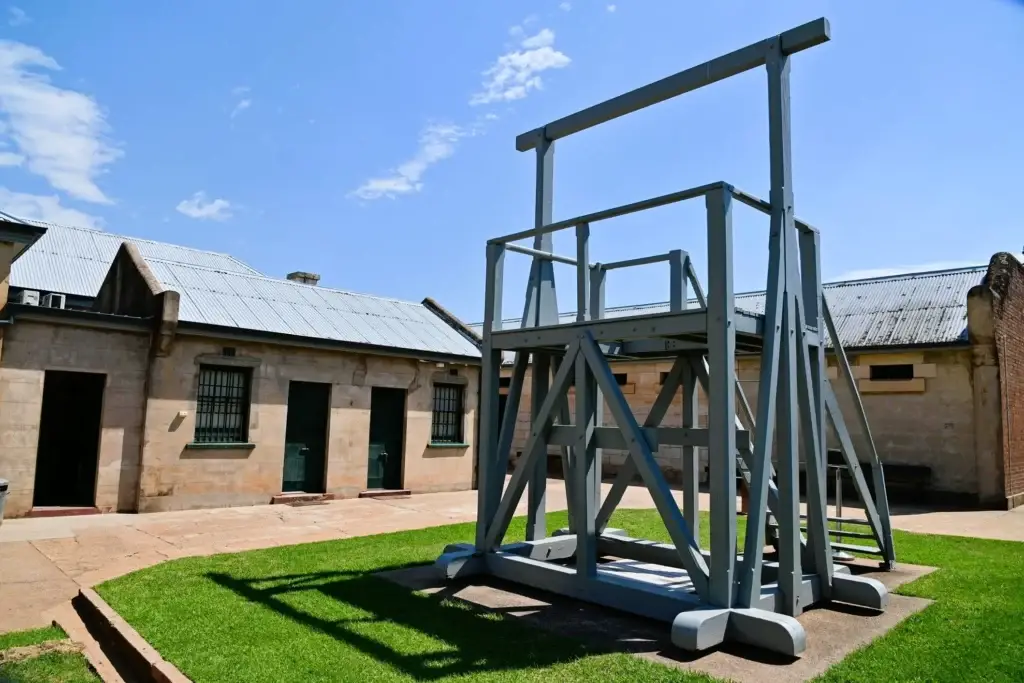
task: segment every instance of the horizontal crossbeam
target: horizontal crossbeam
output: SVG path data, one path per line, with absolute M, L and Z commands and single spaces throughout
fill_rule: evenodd
M 691 446 L 704 448 L 708 446 L 709 433 L 706 428 L 652 427 L 641 427 L 651 451 L 657 450 L 661 446 Z M 628 450 L 628 445 L 626 439 L 617 427 L 598 427 L 593 430 L 597 448 L 619 450 Z M 555 425 L 550 430 L 547 444 L 554 446 L 573 446 L 576 438 L 575 426 Z M 749 433 L 745 430 L 737 430 L 736 435 L 738 448 L 742 449 L 749 448 L 750 442 Z
M 593 106 L 557 120 L 543 127 L 517 136 L 516 149 L 521 152 L 536 148 L 543 140 L 554 141 L 725 79 L 766 64 L 769 44 L 776 40 L 780 41 L 783 54 L 792 54 L 826 42 L 830 39 L 829 23 L 824 17 L 784 32 L 779 36 L 763 40 Z
M 605 270 L 612 270 L 647 265 L 669 261 L 671 258 L 671 253 L 663 253 L 649 256 L 597 264 Z
M 686 189 L 572 218 L 547 224 L 540 227 L 490 239 L 488 244 L 504 244 L 555 232 L 585 223 L 589 224 L 679 202 L 701 197 L 711 190 L 717 189 L 725 185 L 721 180 L 705 185 Z
M 705 310 L 695 309 L 680 312 L 649 315 L 627 316 L 600 320 L 497 331 L 491 333 L 491 344 L 494 349 L 510 350 L 530 348 L 568 346 L 586 330 L 598 341 L 615 341 L 663 336 L 696 335 L 705 335 L 707 331 L 707 314 Z M 743 311 L 737 310 L 734 318 L 737 335 L 758 336 L 763 332 L 763 316 Z
M 507 244 L 506 249 L 518 253 L 569 265 L 577 265 L 577 260 L 573 258 L 556 254 L 549 252 L 513 244 Z

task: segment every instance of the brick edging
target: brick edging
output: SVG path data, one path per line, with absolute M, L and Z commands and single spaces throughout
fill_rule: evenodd
M 192 682 L 170 663 L 163 659 L 153 647 L 92 589 L 82 588 L 77 596 L 72 599 L 72 603 L 82 620 L 104 650 L 110 650 L 110 654 L 124 663 L 144 683 L 190 683 Z

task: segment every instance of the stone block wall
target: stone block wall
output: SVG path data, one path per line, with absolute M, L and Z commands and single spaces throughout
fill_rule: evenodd
M 146 426 L 146 446 L 142 470 L 140 511 L 148 511 L 265 503 L 281 490 L 289 382 L 294 381 L 324 382 L 332 384 L 326 471 L 326 491 L 340 497 L 354 496 L 366 488 L 371 388 L 377 386 L 407 390 L 402 486 L 416 492 L 462 490 L 472 488 L 478 369 L 471 366 L 457 366 L 458 373 L 466 378 L 464 428 L 467 445 L 441 448 L 429 447 L 433 398 L 432 376 L 437 372 L 436 364 L 404 359 L 269 345 L 224 342 L 179 334 L 169 355 L 155 360 Z M 252 368 L 252 396 L 248 433 L 252 448 L 205 450 L 185 447 L 194 440 L 196 399 L 199 362 L 242 363 Z M 235 349 L 235 357 L 216 360 L 228 344 Z
M 20 322 L 5 328 L 3 354 L 0 360 L 0 477 L 11 480 L 5 517 L 24 516 L 32 507 L 45 371 L 53 369 L 106 374 L 95 506 L 102 511 L 153 511 L 268 503 L 282 488 L 289 383 L 294 380 L 332 384 L 326 464 L 326 490 L 340 497 L 354 496 L 366 488 L 371 388 L 377 386 L 407 390 L 403 462 L 403 486 L 417 493 L 472 489 L 479 372 L 476 366 L 458 365 L 439 369 L 434 362 L 263 344 L 245 344 L 179 335 L 167 356 L 154 358 L 146 398 L 151 336 L 143 327 L 136 332 L 93 329 L 63 322 Z M 199 360 L 248 363 L 253 375 L 248 437 L 252 448 L 204 450 L 185 447 L 194 440 Z M 453 368 L 464 381 L 464 445 L 439 447 L 430 445 L 434 377 Z M 236 349 L 235 358 L 218 358 L 228 344 Z
M 992 257 L 983 285 L 970 293 L 976 307 L 979 297 L 983 300 L 982 309 L 992 317 L 982 328 L 989 335 L 979 334 L 978 343 L 994 347 L 994 358 L 989 358 L 998 374 L 998 400 L 990 403 L 999 406 L 1001 467 L 1003 493 L 1009 508 L 1024 504 L 1024 268 L 1014 255 L 1000 252 Z
M 5 328 L 2 362 L 0 369 L 0 476 L 11 482 L 4 516 L 18 516 L 29 512 L 32 504 L 45 372 L 51 370 L 100 373 L 106 375 L 102 412 L 96 497 L 96 506 L 105 512 L 134 510 L 144 408 L 144 389 L 149 337 L 144 330 L 137 333 L 20 321 Z
M 866 385 L 870 380 L 861 380 L 862 398 L 878 451 L 884 463 L 929 466 L 932 470 L 932 485 L 938 491 L 973 494 L 978 486 L 974 450 L 973 396 L 971 382 L 971 351 L 967 347 L 906 354 L 859 354 L 852 357 L 855 374 L 866 378 L 870 364 L 914 364 L 918 376 L 902 385 L 892 382 L 887 387 Z M 612 364 L 613 372 L 627 375 L 620 385 L 638 421 L 642 423 L 661 389 L 662 376 L 672 368 L 669 362 L 626 362 Z M 759 358 L 739 357 L 736 365 L 738 378 L 755 414 L 757 409 Z M 512 458 L 524 447 L 529 434 L 530 384 L 528 371 L 523 400 L 518 413 Z M 665 446 L 654 455 L 670 481 L 678 481 L 681 474 L 682 447 Z M 836 382 L 832 382 L 843 408 L 846 423 L 856 444 L 860 438 L 849 397 Z M 602 469 L 606 476 L 615 472 L 625 459 L 627 453 L 605 449 Z M 682 399 L 680 395 L 667 413 L 663 426 L 679 426 L 682 422 Z M 698 390 L 698 427 L 706 427 L 707 402 L 703 392 Z M 605 406 L 604 425 L 613 425 L 614 421 Z M 839 447 L 834 434 L 829 434 L 829 447 Z M 698 449 L 702 466 L 706 464 L 706 451 Z M 511 375 L 511 368 L 503 368 L 503 375 Z M 570 389 L 570 407 L 574 400 Z M 559 451 L 552 447 L 551 455 Z

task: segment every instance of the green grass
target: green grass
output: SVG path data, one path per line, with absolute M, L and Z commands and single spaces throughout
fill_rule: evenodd
M 0 664 L 0 683 L 99 683 L 100 679 L 89 668 L 84 656 L 77 654 L 50 652 L 34 658 Z M 57 627 L 47 627 L 38 629 L 9 633 L 0 635 L 0 651 L 18 647 L 37 645 L 56 640 L 63 640 L 68 637 L 63 630 Z
M 446 543 L 473 537 L 473 525 L 464 525 L 169 562 L 99 585 L 99 593 L 166 657 L 197 683 L 227 683 L 231 681 L 515 681 L 699 681 L 707 678 L 618 653 L 610 653 L 529 628 L 513 619 L 482 613 L 458 603 L 419 596 L 370 574 L 383 569 L 433 561 Z M 824 681 L 1024 681 L 1024 546 L 1018 543 L 900 534 L 895 538 L 901 562 L 938 566 L 942 569 L 903 588 L 902 593 L 934 599 L 938 602 L 830 670 Z M 639 537 L 668 540 L 656 512 L 624 510 L 615 514 L 611 524 Z M 523 538 L 523 521 L 515 520 L 508 539 Z M 552 529 L 565 524 L 564 514 L 549 515 Z
M 0 651 L 16 647 L 20 647 L 40 644 L 51 641 L 67 639 L 67 635 L 61 628 L 54 626 L 0 634 Z

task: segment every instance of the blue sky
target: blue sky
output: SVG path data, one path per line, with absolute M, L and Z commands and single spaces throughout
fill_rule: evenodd
M 640 0 L 418 1 L 413 0 L 266 2 L 231 0 L 161 3 L 53 0 L 21 1 L 3 7 L 0 41 L 0 208 L 13 214 L 232 253 L 273 277 L 298 269 L 320 272 L 322 285 L 413 300 L 430 295 L 469 321 L 481 317 L 485 239 L 532 226 L 533 157 L 514 151 L 515 134 L 823 15 L 832 23 L 832 42 L 794 56 L 792 66 L 794 181 L 797 214 L 821 229 L 825 278 L 987 262 L 993 251 L 1022 251 L 1024 232 L 1013 198 L 1024 181 L 1024 4 L 1003 0 L 967 2 L 701 2 Z M 561 141 L 556 150 L 555 215 L 559 219 L 721 179 L 766 198 L 768 193 L 767 103 L 763 68 Z M 704 208 L 694 201 L 595 226 L 591 258 L 605 261 L 685 248 L 703 271 Z M 736 209 L 737 291 L 764 288 L 768 220 L 746 208 Z M 611 276 L 609 305 L 667 299 L 667 268 L 651 266 Z M 527 257 L 509 255 L 505 311 L 520 313 Z M 560 299 L 571 305 L 573 274 L 559 269 Z

